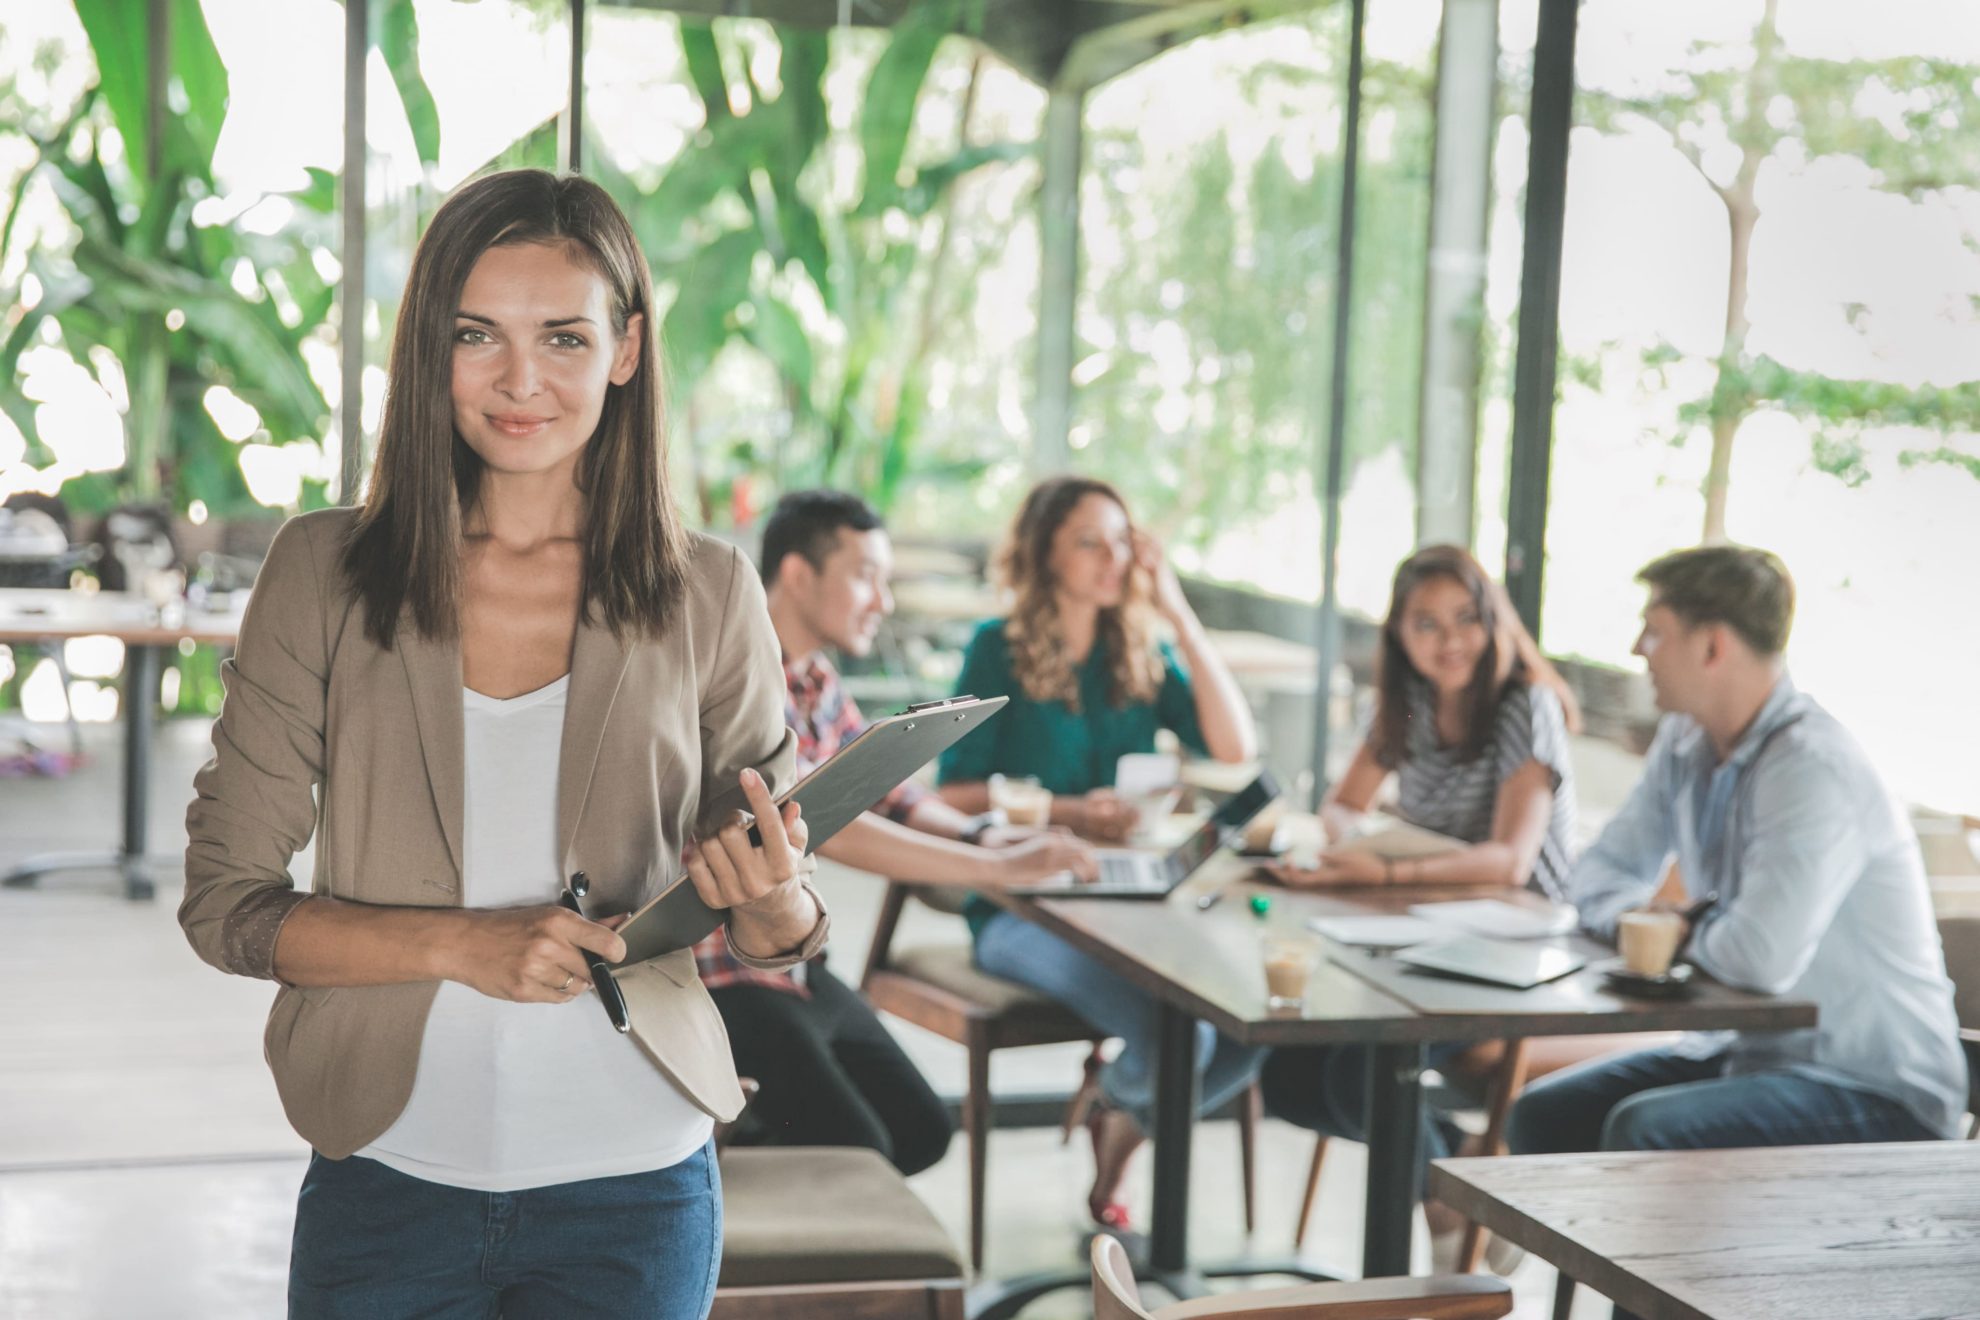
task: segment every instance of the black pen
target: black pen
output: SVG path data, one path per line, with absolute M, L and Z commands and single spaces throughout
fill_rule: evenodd
M 629 1032 L 629 1016 L 622 994 L 604 957 L 588 949 L 582 949 L 581 953 L 591 974 L 595 989 L 614 1028 L 621 1033 Z M 579 916 L 585 916 L 577 899 L 588 891 L 588 876 L 581 871 L 572 874 L 568 887 L 559 894 L 560 904 Z

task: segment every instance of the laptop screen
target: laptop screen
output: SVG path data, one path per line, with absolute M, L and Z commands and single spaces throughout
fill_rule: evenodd
M 1164 859 L 1166 878 L 1173 884 L 1179 883 L 1208 861 L 1221 847 L 1233 840 L 1256 815 L 1280 795 L 1280 787 L 1269 770 L 1261 772 L 1254 781 L 1220 805 L 1195 831 Z

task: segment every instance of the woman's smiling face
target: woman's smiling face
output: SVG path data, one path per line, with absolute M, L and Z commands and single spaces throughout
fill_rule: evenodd
M 570 466 L 597 429 L 609 385 L 624 385 L 636 371 L 644 318 L 631 316 L 623 338 L 613 332 L 611 292 L 607 280 L 561 245 L 518 244 L 490 248 L 478 259 L 462 290 L 453 333 L 451 391 L 456 429 L 467 445 L 494 471 L 521 475 Z

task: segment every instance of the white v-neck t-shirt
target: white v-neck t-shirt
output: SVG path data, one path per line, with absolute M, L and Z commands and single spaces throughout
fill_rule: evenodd
M 480 1191 L 501 1192 L 668 1168 L 703 1147 L 712 1132 L 712 1118 L 691 1103 L 633 1042 L 613 1028 L 594 993 L 563 1003 L 519 1003 L 488 997 L 456 981 L 442 982 L 426 1024 L 411 1098 L 391 1128 L 357 1153 L 427 1181 Z M 481 909 L 554 903 L 563 885 L 555 837 L 558 766 L 569 676 L 512 699 L 497 699 L 463 688 L 465 745 L 464 906 Z

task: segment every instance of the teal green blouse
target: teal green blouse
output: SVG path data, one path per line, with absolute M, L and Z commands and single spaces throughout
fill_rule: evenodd
M 980 624 L 967 649 L 955 691 L 980 697 L 1009 696 L 1009 704 L 984 725 L 946 750 L 938 762 L 937 783 L 981 781 L 993 774 L 1035 777 L 1054 794 L 1077 795 L 1114 784 L 1118 759 L 1123 754 L 1152 752 L 1158 729 L 1170 729 L 1193 753 L 1208 755 L 1189 678 L 1172 646 L 1160 644 L 1165 679 L 1152 702 L 1113 706 L 1109 699 L 1110 676 L 1105 652 L 1097 646 L 1077 671 L 1081 708 L 1076 712 L 1064 701 L 1035 701 L 1026 695 L 1012 672 L 1004 619 Z M 999 909 L 973 895 L 964 913 L 976 934 Z

